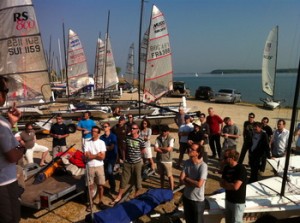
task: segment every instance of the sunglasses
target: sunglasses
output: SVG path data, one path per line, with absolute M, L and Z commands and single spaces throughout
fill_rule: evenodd
M 133 130 L 140 129 L 138 128 L 130 128 Z
M 134 118 L 131 116 L 127 117 L 130 118 Z
M 110 126 L 103 126 L 103 128 L 108 128 Z

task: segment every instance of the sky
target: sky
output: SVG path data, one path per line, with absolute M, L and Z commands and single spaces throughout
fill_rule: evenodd
M 152 5 L 154 4 L 164 13 L 170 36 L 173 66 L 174 73 L 202 73 L 217 69 L 261 69 L 263 48 L 269 32 L 274 26 L 279 25 L 278 68 L 297 68 L 300 54 L 300 0 L 147 0 L 144 5 L 144 13 L 142 26 L 144 31 L 149 24 Z M 59 57 L 58 48 L 58 39 L 63 42 L 63 31 L 62 26 L 63 22 L 66 30 L 71 29 L 78 34 L 85 50 L 88 63 L 89 73 L 93 73 L 95 60 L 96 46 L 96 40 L 100 33 L 103 39 L 107 29 L 108 14 L 110 10 L 109 31 L 113 53 L 115 58 L 116 66 L 121 67 L 121 74 L 125 71 L 130 44 L 135 43 L 136 71 L 137 63 L 141 1 L 137 0 L 33 0 L 37 18 L 45 49 L 49 50 L 51 35 L 51 47 L 56 56 Z

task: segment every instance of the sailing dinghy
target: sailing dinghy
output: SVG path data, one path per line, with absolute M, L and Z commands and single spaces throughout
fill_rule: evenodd
M 274 109 L 280 106 L 281 102 L 285 101 L 283 100 L 274 100 L 275 89 L 276 73 L 277 64 L 278 46 L 278 26 L 275 26 L 270 32 L 267 38 L 265 45 L 263 54 L 262 67 L 262 91 L 271 97 L 264 98 L 266 99 L 261 98 L 259 99 L 263 102 L 263 106 L 269 109 Z
M 153 4 L 151 20 L 149 28 L 148 33 L 145 34 L 143 44 L 147 45 L 145 61 L 140 61 L 147 63 L 143 66 L 145 67 L 144 76 L 144 82 L 143 101 L 147 103 L 151 103 L 156 101 L 163 96 L 169 91 L 173 89 L 173 84 L 172 52 L 171 51 L 169 35 L 165 18 L 162 12 Z
M 9 78 L 9 88 L 7 104 L 4 106 L 11 107 L 12 103 L 17 101 L 19 106 L 27 106 L 32 108 L 23 109 L 25 116 L 27 110 L 31 113 L 40 113 L 40 111 L 32 105 L 38 106 L 42 103 L 50 102 L 51 96 L 51 91 L 48 73 L 41 36 L 32 2 L 31 0 L 7 1 L 0 1 L 0 19 L 1 23 L 0 32 L 0 46 L 1 50 L 0 61 L 0 75 Z

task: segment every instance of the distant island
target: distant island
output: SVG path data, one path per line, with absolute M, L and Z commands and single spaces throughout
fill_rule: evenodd
M 254 70 L 250 69 L 218 69 L 211 71 L 210 74 L 226 74 L 243 73 L 260 73 L 262 72 L 261 69 Z M 296 68 L 290 68 L 286 69 L 277 69 L 277 73 L 297 73 L 298 69 Z

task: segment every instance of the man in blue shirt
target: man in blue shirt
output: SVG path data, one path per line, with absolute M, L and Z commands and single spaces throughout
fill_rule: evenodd
M 110 123 L 106 122 L 102 125 L 104 132 L 104 134 L 100 136 L 100 139 L 104 141 L 106 146 L 106 154 L 105 158 L 104 163 L 105 174 L 109 182 L 110 187 L 110 191 L 112 194 L 116 194 L 115 188 L 116 188 L 115 178 L 113 173 L 115 162 L 116 164 L 118 148 L 117 145 L 117 136 L 113 133 L 111 132 L 111 128 Z
M 94 120 L 90 119 L 91 113 L 89 111 L 85 111 L 87 112 L 84 112 L 84 116 L 82 120 L 79 121 L 77 125 L 77 129 L 78 131 L 82 131 L 82 145 L 84 145 L 84 142 L 87 140 L 92 138 L 91 131 L 93 126 L 96 126 L 96 124 Z

